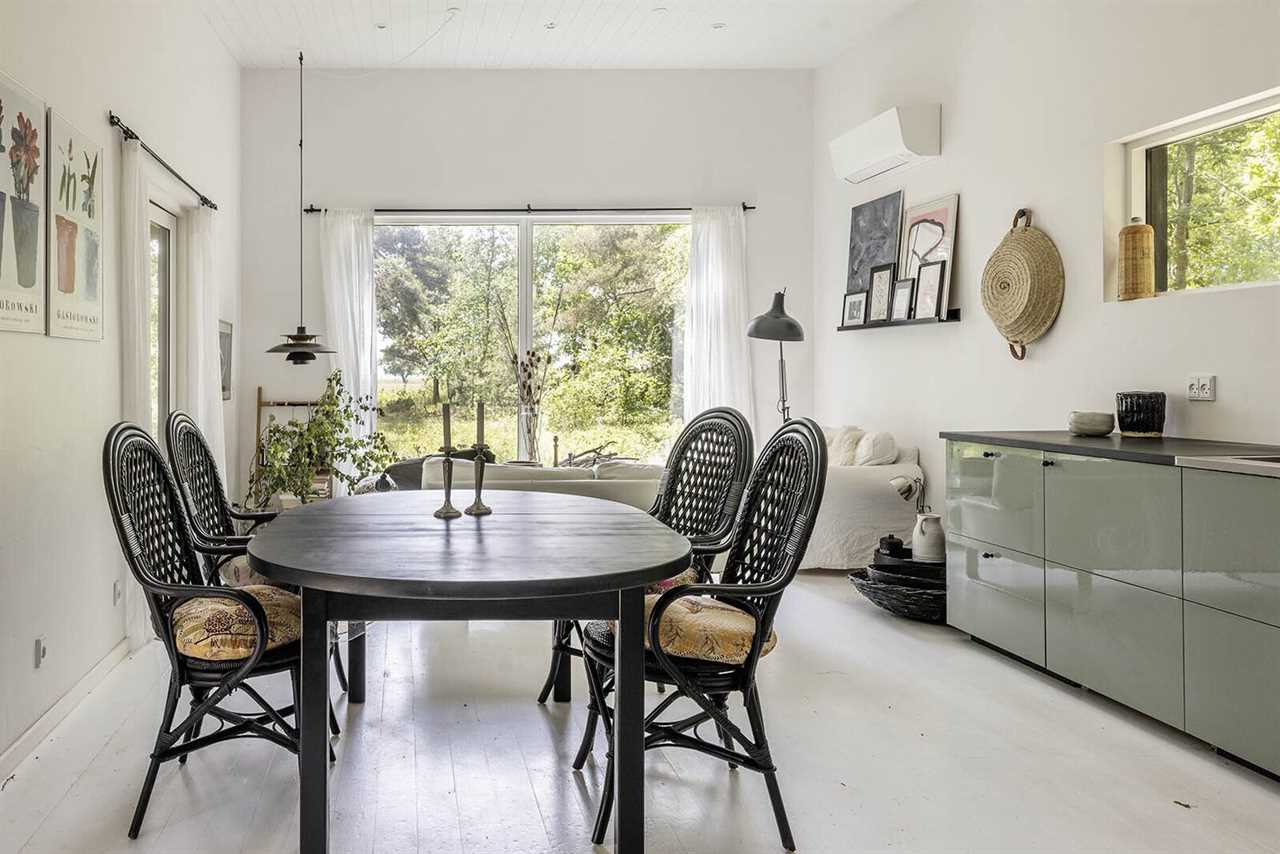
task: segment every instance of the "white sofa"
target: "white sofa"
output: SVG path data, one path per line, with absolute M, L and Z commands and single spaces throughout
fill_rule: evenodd
M 892 533 L 909 544 L 916 517 L 915 501 L 905 501 L 888 481 L 898 475 L 913 479 L 923 477 L 917 448 L 900 448 L 894 463 L 886 465 L 862 466 L 829 466 L 823 500 L 812 536 L 801 565 L 801 569 L 823 568 L 844 570 L 863 567 L 869 563 L 881 537 Z
M 829 466 L 822 506 L 801 568 L 851 569 L 868 565 L 880 537 L 891 533 L 908 542 L 915 522 L 915 502 L 904 501 L 889 481 L 894 477 L 923 478 L 916 448 L 900 448 L 894 464 L 870 466 Z M 539 467 L 489 463 L 485 468 L 485 490 L 525 490 L 583 495 L 618 501 L 646 511 L 652 506 L 662 472 L 662 466 L 621 462 L 600 464 L 593 469 L 566 467 Z M 442 489 L 442 461 L 428 458 L 422 465 L 421 489 Z M 454 463 L 454 489 L 471 490 L 474 467 L 471 463 Z
M 616 501 L 647 511 L 654 502 L 663 467 L 629 462 L 602 463 L 593 468 L 567 467 L 544 467 L 501 464 L 486 464 L 483 490 L 517 490 L 574 494 Z M 422 465 L 421 489 L 443 489 L 443 461 L 430 457 Z M 472 490 L 474 464 L 454 462 L 454 490 Z

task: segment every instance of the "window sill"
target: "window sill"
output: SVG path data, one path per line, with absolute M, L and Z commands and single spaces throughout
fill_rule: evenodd
M 1127 300 L 1121 300 L 1110 294 L 1103 302 L 1118 304 L 1149 302 L 1153 300 L 1178 300 L 1183 298 L 1213 294 L 1223 294 L 1275 288 L 1280 286 L 1280 280 L 1225 285 L 1203 288 L 1192 288 L 1180 290 L 1158 292 L 1151 297 L 1146 297 Z

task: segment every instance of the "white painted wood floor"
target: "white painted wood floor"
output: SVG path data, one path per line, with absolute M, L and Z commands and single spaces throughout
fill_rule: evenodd
M 801 852 L 906 851 L 989 851 L 1280 852 L 1280 785 L 1218 757 L 1201 743 L 1110 702 L 1058 682 L 942 628 L 898 621 L 861 599 L 840 574 L 806 574 L 790 589 L 779 616 L 780 647 L 762 663 L 763 704 L 795 835 Z M 344 729 L 332 783 L 334 852 L 557 853 L 593 851 L 589 835 L 603 762 L 575 774 L 569 767 L 584 716 L 582 705 L 539 707 L 533 700 L 546 671 L 549 626 L 541 623 L 401 624 L 382 624 L 371 631 L 367 704 L 362 707 L 335 700 Z M 293 756 L 263 741 L 231 742 L 193 755 L 187 766 L 163 766 L 140 839 L 128 841 L 126 831 L 161 709 L 167 664 L 155 647 L 121 664 L 19 769 L 0 794 L 0 852 L 266 853 L 296 851 L 296 762 Z M 780 851 L 763 779 L 696 754 L 666 749 L 648 756 L 649 851 L 742 854 Z M 586 696 L 581 672 L 575 672 L 576 697 Z

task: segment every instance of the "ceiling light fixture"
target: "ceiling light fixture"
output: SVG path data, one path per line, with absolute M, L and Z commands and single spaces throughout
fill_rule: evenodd
M 710 26 L 714 30 L 722 30 L 727 28 L 727 23 L 723 22 L 715 22 Z
M 308 333 L 304 322 L 303 307 L 304 284 L 303 277 L 303 101 L 303 55 L 300 51 L 298 56 L 299 68 L 299 201 L 298 206 L 299 228 L 299 324 L 295 332 L 284 334 L 286 341 L 269 349 L 267 353 L 284 353 L 288 362 L 295 365 L 306 364 L 315 361 L 317 354 L 336 352 L 320 343 L 317 335 Z
M 379 22 L 375 24 L 375 25 L 378 30 L 386 30 L 388 25 L 383 22 Z
M 664 14 L 669 12 L 669 8 L 665 6 L 657 6 L 652 9 L 652 13 L 659 14 Z
M 548 30 L 552 30 L 556 29 L 557 25 L 555 21 L 550 21 L 544 24 L 544 28 Z

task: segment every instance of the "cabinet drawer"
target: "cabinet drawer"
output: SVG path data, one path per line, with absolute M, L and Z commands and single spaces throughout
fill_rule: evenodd
M 947 448 L 946 515 L 947 529 L 983 541 L 1037 556 L 1043 555 L 1044 533 L 1043 453 L 1036 451 L 950 441 Z
M 1280 479 L 1188 469 L 1183 471 L 1184 517 L 1184 598 L 1271 624 L 1280 627 L 1280 507 Z
M 1183 724 L 1183 654 L 1182 602 L 1175 598 L 1102 576 L 1045 563 L 1047 669 L 1160 720 L 1181 728 Z
M 1275 773 L 1280 773 L 1280 629 L 1186 601 L 1184 605 L 1186 630 L 1186 730 L 1215 746 Z
M 1181 470 L 1175 467 L 1060 454 L 1046 454 L 1045 483 L 1045 558 L 1049 562 L 1094 572 L 1175 596 L 1182 596 Z
M 1045 665 L 1044 620 L 1044 566 L 1042 558 L 979 542 L 951 532 L 947 544 L 947 617 L 950 624 L 976 637 L 1041 666 Z

